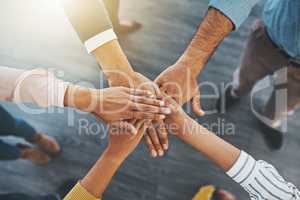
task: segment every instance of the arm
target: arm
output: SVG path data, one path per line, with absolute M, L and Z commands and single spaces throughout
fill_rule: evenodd
M 198 116 L 203 116 L 200 106 L 197 78 L 212 55 L 224 38 L 229 35 L 234 28 L 238 28 L 245 19 L 246 19 L 252 8 L 259 0 L 211 0 L 210 2 L 209 9 L 207 13 L 186 50 L 173 66 L 170 67 L 160 74 L 156 81 L 163 91 L 174 98 L 178 103 L 183 104 L 195 97 L 193 104 L 193 109 Z
M 166 121 L 169 126 L 173 123 L 178 127 L 173 130 L 176 135 L 182 140 L 193 147 L 225 171 L 232 179 L 243 187 L 249 194 L 250 198 L 262 200 L 265 199 L 278 199 L 295 200 L 300 198 L 300 191 L 291 183 L 285 181 L 275 168 L 271 165 L 263 161 L 257 161 L 250 155 L 230 144 L 218 137 L 189 117 L 180 108 L 179 111 L 172 116 L 167 117 Z
M 145 130 L 149 124 L 149 122 L 144 123 L 142 122 L 138 122 L 134 125 L 138 128 L 138 132 L 134 135 L 127 134 L 123 132 L 114 132 L 114 130 L 125 130 L 121 127 L 110 127 L 110 138 L 108 146 L 100 158 L 87 174 L 77 186 L 63 199 L 67 200 L 84 199 L 89 199 L 93 200 L 102 196 L 103 192 L 105 191 L 109 184 L 113 176 L 116 172 L 122 163 L 128 156 L 136 147 L 140 141 L 143 136 Z M 131 124 L 123 122 L 123 127 Z M 79 197 L 78 199 L 78 194 L 84 194 Z

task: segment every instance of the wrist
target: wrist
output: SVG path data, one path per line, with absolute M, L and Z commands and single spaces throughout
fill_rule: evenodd
M 198 77 L 198 76 L 200 73 L 203 67 L 203 64 L 200 63 L 195 61 L 194 60 L 193 58 L 189 59 L 188 60 L 187 56 L 184 56 L 178 60 L 175 64 L 175 66 L 182 67 L 183 67 L 190 72 L 191 76 L 195 77 L 194 78 Z
M 67 88 L 64 100 L 64 105 L 68 107 L 72 107 L 86 112 L 91 112 L 91 106 L 93 102 L 93 96 L 94 90 L 92 89 L 74 85 L 71 85 Z
M 124 151 L 116 151 L 115 148 L 110 145 L 108 145 L 108 146 L 105 150 L 104 154 L 102 155 L 105 155 L 110 161 L 111 162 L 115 164 L 115 165 L 119 165 L 128 157 L 129 153 Z

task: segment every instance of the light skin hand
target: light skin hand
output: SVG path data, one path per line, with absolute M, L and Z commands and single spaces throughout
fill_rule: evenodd
M 106 122 L 110 123 L 123 120 L 138 119 L 164 119 L 166 114 L 168 114 L 171 112 L 170 108 L 167 108 L 162 100 L 159 100 L 152 97 L 153 96 L 149 91 L 136 89 L 131 89 L 123 87 L 114 87 L 98 90 L 86 88 L 84 87 L 71 85 L 67 90 L 65 97 L 65 105 L 77 108 L 83 111 L 90 112 L 94 114 Z
M 113 176 L 126 158 L 127 158 L 130 153 L 132 153 L 139 143 L 143 136 L 145 130 L 149 124 L 149 121 L 139 121 L 134 124 L 134 127 L 137 127 L 138 131 L 134 133 L 128 131 L 128 127 L 133 125 L 126 122 L 112 124 L 109 131 L 109 145 L 96 163 L 84 178 L 82 179 L 81 184 L 88 192 L 97 198 L 101 197 L 104 192 L 108 186 Z
M 197 115 L 201 116 L 205 113 L 201 110 L 200 101 L 200 96 L 198 92 L 197 82 L 197 78 L 212 55 L 218 46 L 231 31 L 233 30 L 234 26 L 230 19 L 214 8 L 210 8 L 207 14 L 201 23 L 191 42 L 185 51 L 175 64 L 161 74 L 155 81 L 165 93 L 171 96 L 180 104 L 185 103 L 193 98 L 193 110 Z
M 148 90 L 149 91 L 156 95 L 156 97 L 160 97 L 160 91 L 158 87 L 154 83 L 144 76 L 134 71 L 129 62 L 127 58 L 119 44 L 117 40 L 114 40 L 100 47 L 93 52 L 92 52 L 101 67 L 107 78 L 110 86 L 122 86 L 131 88 Z M 155 157 L 158 155 L 163 155 L 164 152 L 161 150 L 168 150 L 168 137 L 166 132 L 159 131 L 155 130 L 151 130 L 151 135 L 148 129 L 145 139 L 146 144 L 152 156 Z M 157 140 L 159 140 L 161 145 L 159 146 Z

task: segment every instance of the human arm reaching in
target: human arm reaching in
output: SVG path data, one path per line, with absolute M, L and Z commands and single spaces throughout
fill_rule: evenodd
M 194 148 L 226 172 L 233 180 L 239 184 L 249 193 L 250 199 L 256 199 L 261 200 L 265 199 L 272 200 L 282 199 L 291 200 L 296 200 L 300 199 L 300 191 L 291 183 L 286 181 L 273 166 L 261 160 L 257 161 L 250 155 L 220 138 L 199 124 L 191 118 L 183 111 L 179 105 L 172 101 L 173 109 L 173 114 L 168 116 L 165 121 L 167 126 L 172 128 L 173 133 L 180 139 Z
M 174 64 L 161 73 L 155 82 L 158 84 L 162 91 L 171 96 L 181 105 L 193 99 L 192 105 L 195 113 L 200 116 L 204 115 L 200 105 L 200 96 L 197 82 L 197 78 L 204 68 L 206 64 L 222 41 L 235 29 L 237 29 L 249 14 L 252 8 L 259 0 L 211 0 L 208 11 L 206 15 L 200 24 L 194 36 L 186 50 Z
M 112 125 L 110 128 L 109 140 L 109 144 L 99 159 L 87 174 L 69 193 L 63 200 L 75 200 L 79 199 L 94 200 L 99 199 L 108 186 L 113 176 L 124 161 L 127 157 L 136 147 L 139 143 L 143 136 L 145 130 L 149 124 L 149 120 L 144 123 L 144 121 L 139 121 L 134 124 L 138 129 L 137 133 L 133 134 L 124 131 L 123 127 L 128 125 L 128 122 L 123 122 L 122 121 L 123 125 L 119 126 L 121 124 Z
M 135 72 L 122 49 L 113 30 L 112 26 L 104 5 L 102 1 L 96 0 L 62 0 L 66 15 L 81 40 L 86 46 L 88 53 L 91 53 L 95 58 L 106 76 L 110 86 L 122 86 L 131 88 L 148 90 L 157 96 L 160 96 L 160 92 L 158 88 L 155 84 L 140 73 Z M 151 128 L 145 137 L 145 141 L 150 151 L 152 156 L 163 155 L 164 150 L 168 150 L 168 139 L 166 131 L 157 132 L 157 129 Z M 163 126 L 162 122 L 158 120 L 159 125 Z

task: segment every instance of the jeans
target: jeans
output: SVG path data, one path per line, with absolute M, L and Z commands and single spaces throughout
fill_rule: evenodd
M 29 142 L 33 141 L 35 136 L 37 132 L 36 131 L 33 127 L 23 120 L 18 118 L 13 117 L 10 113 L 8 113 L 0 104 L 0 137 L 3 136 L 13 136 L 22 138 Z M 8 144 L 1 140 L 0 141 L 0 160 L 12 160 L 19 159 L 21 155 L 20 149 L 16 147 L 16 146 Z
M 44 195 L 34 196 L 23 194 L 15 193 L 12 193 L 8 194 L 0 194 L 0 200 L 61 200 L 61 198 L 57 195 Z

